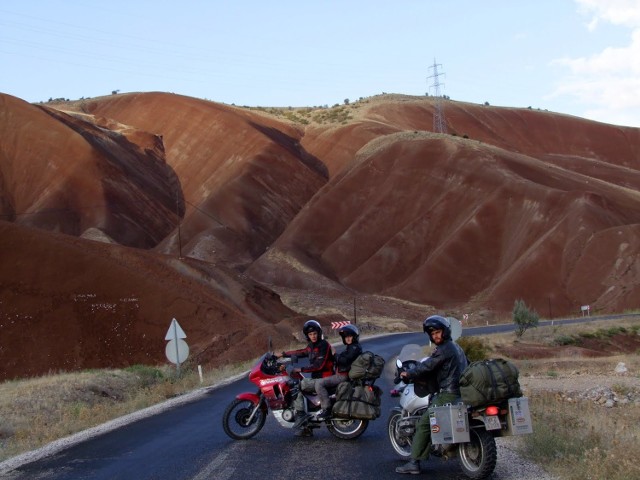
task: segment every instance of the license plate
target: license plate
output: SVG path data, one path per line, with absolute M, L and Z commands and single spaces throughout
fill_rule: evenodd
M 500 420 L 498 416 L 486 416 L 485 419 L 486 430 L 497 430 L 502 428 Z

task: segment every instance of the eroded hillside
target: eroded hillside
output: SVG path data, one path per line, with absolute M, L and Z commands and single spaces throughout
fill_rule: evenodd
M 56 359 L 63 350 L 75 352 L 53 367 L 70 369 L 164 360 L 163 329 L 178 316 L 199 359 L 219 363 L 239 339 L 254 346 L 273 329 L 275 341 L 285 343 L 307 313 L 345 314 L 344 301 L 360 297 L 362 318 L 382 323 L 437 310 L 469 314 L 472 322 L 480 315 L 510 311 L 518 297 L 547 317 L 577 313 L 581 304 L 606 313 L 637 307 L 639 299 L 640 129 L 607 125 L 543 111 L 445 102 L 448 134 L 433 134 L 433 103 L 428 97 L 380 96 L 333 109 L 246 109 L 164 93 L 139 93 L 48 105 L 34 105 L 0 94 L 0 216 L 2 257 L 0 303 L 1 363 L 16 356 L 21 346 L 3 341 L 8 335 L 28 340 L 33 359 Z M 96 334 L 118 353 L 91 356 Z M 126 316 L 129 347 L 117 346 Z M 138 299 L 136 314 L 123 314 L 130 297 Z M 58 336 L 53 349 L 47 336 L 55 329 L 74 334 Z M 19 374 L 33 374 L 45 368 L 46 360 Z M 135 350 L 141 337 L 141 356 L 121 353 Z M 14 361 L 2 375 L 10 377 L 17 365 Z M 241 355 L 252 357 L 260 352 L 245 348 Z M 100 304 L 118 305 L 101 312 Z

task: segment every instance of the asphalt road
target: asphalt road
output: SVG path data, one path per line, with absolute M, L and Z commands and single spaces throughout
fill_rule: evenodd
M 390 472 L 399 464 L 385 436 L 386 414 L 369 424 L 369 428 L 359 439 L 352 441 L 338 440 L 324 428 L 316 430 L 314 438 L 295 438 L 291 429 L 282 429 L 270 415 L 263 430 L 254 438 L 246 441 L 233 441 L 222 430 L 221 420 L 224 409 L 239 392 L 257 390 L 247 379 L 243 379 L 226 386 L 209 389 L 202 397 L 189 403 L 137 421 L 64 449 L 54 454 L 23 465 L 12 471 L 3 474 L 2 478 L 18 480 L 48 479 L 73 480 L 83 479 L 102 480 L 113 479 L 166 480 L 242 479 L 259 477 L 287 479 L 307 474 L 312 478 L 321 477 L 319 471 L 331 472 L 328 478 L 343 478 L 386 478 L 380 473 L 386 470 Z M 425 340 L 424 335 L 414 334 L 401 334 L 362 342 L 365 347 L 390 358 L 398 352 L 404 344 Z M 386 394 L 381 408 L 385 413 L 391 408 L 393 399 Z M 381 378 L 378 382 L 385 392 L 391 388 L 389 379 Z M 341 472 L 348 465 L 348 471 Z
M 393 367 L 391 360 L 407 342 L 425 344 L 426 336 L 421 333 L 406 333 L 363 340 L 363 347 L 381 354 L 387 361 L 386 372 L 377 383 L 385 393 L 382 405 L 382 416 L 369 424 L 367 431 L 358 440 L 338 440 L 324 428 L 316 430 L 313 438 L 295 438 L 291 430 L 280 427 L 270 415 L 265 426 L 252 440 L 233 441 L 223 433 L 221 422 L 224 409 L 239 392 L 257 390 L 246 377 L 225 386 L 206 389 L 192 401 L 169 409 L 56 451 L 49 455 L 8 469 L 9 460 L 0 465 L 0 478 L 15 480 L 77 480 L 81 479 L 102 480 L 181 480 L 277 478 L 286 480 L 293 478 L 362 479 L 374 478 L 381 479 L 399 478 L 394 469 L 403 462 L 393 452 L 386 435 L 386 415 L 397 402 L 386 393 L 392 388 Z M 457 462 L 432 459 L 423 466 L 423 473 L 442 480 L 462 478 Z M 513 330 L 513 325 L 469 328 L 463 334 L 468 335 Z M 501 471 L 501 456 L 493 480 L 520 478 Z M 265 352 L 254 352 L 258 356 Z

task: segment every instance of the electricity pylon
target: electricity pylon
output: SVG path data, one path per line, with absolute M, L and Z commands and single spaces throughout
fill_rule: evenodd
M 440 92 L 440 87 L 445 85 L 439 81 L 439 76 L 444 74 L 438 72 L 438 67 L 442 67 L 442 64 L 437 64 L 434 57 L 434 64 L 428 68 L 433 71 L 433 74 L 427 77 L 427 79 L 433 78 L 433 84 L 429 86 L 430 92 L 433 90 L 433 96 L 435 97 L 434 108 L 434 113 L 433 130 L 437 133 L 446 133 L 446 121 L 444 113 L 443 98 Z

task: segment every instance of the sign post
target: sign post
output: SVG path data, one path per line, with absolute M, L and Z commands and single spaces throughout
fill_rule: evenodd
M 189 348 L 187 344 L 183 339 L 187 336 L 175 318 L 173 318 L 164 340 L 168 340 L 165 350 L 165 354 L 169 361 L 176 364 L 177 376 L 180 376 L 180 364 L 185 361 L 189 354 Z

